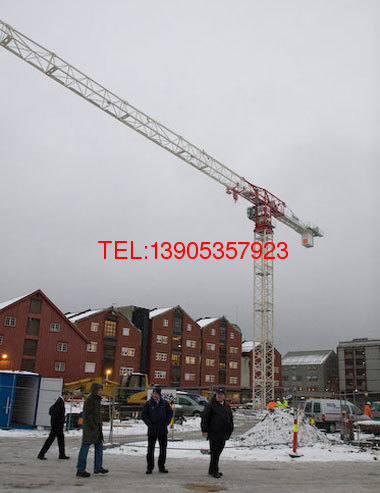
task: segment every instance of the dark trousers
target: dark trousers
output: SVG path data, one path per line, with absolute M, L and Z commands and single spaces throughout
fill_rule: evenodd
M 61 457 L 65 456 L 65 450 L 64 437 L 63 428 L 51 428 L 50 434 L 49 435 L 38 455 L 40 456 L 44 456 L 49 449 L 52 443 L 54 442 L 55 438 L 57 438 L 59 451 L 59 456 Z
M 154 470 L 154 455 L 155 445 L 158 438 L 160 451 L 158 462 L 159 469 L 163 469 L 165 466 L 166 459 L 167 439 L 167 435 L 163 435 L 159 436 L 148 436 L 148 442 L 147 463 L 147 470 Z
M 210 452 L 211 456 L 209 470 L 209 474 L 214 474 L 219 472 L 219 459 L 225 445 L 225 440 L 216 440 L 210 439 Z

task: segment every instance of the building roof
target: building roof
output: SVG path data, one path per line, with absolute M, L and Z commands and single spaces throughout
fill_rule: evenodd
M 85 311 L 83 311 L 72 313 L 67 313 L 66 316 L 72 323 L 75 323 L 83 319 L 94 315 L 102 312 L 107 309 L 105 308 L 102 308 L 98 309 L 89 309 Z
M 211 318 L 205 317 L 205 318 L 197 320 L 196 323 L 202 328 L 214 322 L 220 318 L 220 317 L 215 318 Z
M 79 336 L 87 342 L 89 342 L 87 338 L 75 325 L 43 292 L 39 289 L 38 289 L 30 293 L 17 298 L 15 298 L 6 302 L 2 302 L 0 305 L 0 310 L 2 310 L 9 306 L 22 300 L 27 297 L 37 295 L 41 295 L 50 305 L 55 310 L 64 318 Z
M 241 329 L 240 328 L 237 324 L 233 323 L 231 323 L 231 326 L 240 333 L 242 333 Z
M 288 352 L 282 360 L 282 366 L 286 366 L 293 365 L 291 366 L 304 365 L 320 365 L 324 363 L 327 359 L 330 354 L 335 353 L 331 350 L 320 350 L 318 351 L 302 351 Z
M 154 318 L 166 312 L 171 310 L 171 309 L 175 307 L 167 307 L 169 308 L 152 309 L 154 310 L 150 311 L 149 316 L 150 319 Z
M 31 293 L 26 294 L 22 296 L 17 297 L 10 300 L 6 301 L 0 303 L 0 310 L 1 310 L 26 297 L 35 292 L 31 292 Z
M 248 341 L 244 341 L 242 344 L 242 352 L 249 352 L 253 350 L 254 344 L 256 348 L 259 344 L 260 346 L 260 342 Z
M 361 346 L 376 345 L 380 345 L 380 340 L 378 339 L 360 338 L 356 338 L 349 341 L 345 341 L 339 342 L 338 347 L 346 347 Z

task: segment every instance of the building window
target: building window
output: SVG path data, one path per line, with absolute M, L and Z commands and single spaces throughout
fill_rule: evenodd
M 94 373 L 95 371 L 95 367 L 97 365 L 93 362 L 86 362 L 85 365 L 85 373 Z
M 106 337 L 115 337 L 116 333 L 116 321 L 110 320 L 105 320 L 105 324 L 104 335 Z
M 133 373 L 134 369 L 129 367 L 120 367 L 119 374 L 122 375 L 129 375 Z
M 34 371 L 35 361 L 34 359 L 22 359 L 21 364 L 21 370 L 26 371 Z
M 239 353 L 238 352 L 238 347 L 230 347 L 230 353 L 235 354 Z
M 65 371 L 65 362 L 55 362 L 55 371 Z
M 63 342 L 59 342 L 57 345 L 57 351 L 64 352 L 68 351 L 67 350 L 68 344 Z
M 186 340 L 186 347 L 195 348 L 196 348 L 196 341 L 192 340 Z
M 31 299 L 30 301 L 30 305 L 29 312 L 32 313 L 38 314 L 41 313 L 42 301 L 37 299 Z
M 214 367 L 215 365 L 215 359 L 210 359 L 206 358 L 206 366 L 209 366 Z
M 184 377 L 185 381 L 194 381 L 195 379 L 195 374 L 193 373 L 185 373 Z
M 279 380 L 274 380 L 274 387 L 279 387 Z
M 130 328 L 123 328 L 122 331 L 122 335 L 125 336 L 129 336 L 130 334 Z
M 121 355 L 124 356 L 134 357 L 135 355 L 135 348 L 122 347 L 121 350 Z
M 172 338 L 173 346 L 172 344 L 173 349 L 175 349 L 180 350 L 182 346 L 181 341 L 182 343 L 182 339 L 181 336 L 177 335 L 174 335 Z
M 208 343 L 206 344 L 207 350 L 209 350 L 214 351 L 216 346 L 215 345 L 214 343 Z
M 92 322 L 91 325 L 91 331 L 96 332 L 98 332 L 99 328 L 99 323 L 97 322 Z
M 229 367 L 232 369 L 237 369 L 238 367 L 238 362 L 234 361 L 230 361 L 229 363 Z
M 238 382 L 238 377 L 230 377 L 229 382 L 231 384 L 237 384 Z
M 163 327 L 168 327 L 169 323 L 168 319 L 163 319 Z
M 167 361 L 167 353 L 157 352 L 156 351 L 156 355 L 155 357 L 156 361 Z
M 224 361 L 220 361 L 219 364 L 219 369 L 224 370 L 226 367 L 226 363 Z
M 213 375 L 207 375 L 206 373 L 205 377 L 205 381 L 208 382 L 210 382 L 211 383 L 215 381 L 215 376 Z
M 26 332 L 27 336 L 28 335 L 38 336 L 40 323 L 40 320 L 35 318 L 28 318 Z
M 165 379 L 166 377 L 166 371 L 156 370 L 154 374 L 154 377 L 157 379 Z
M 274 373 L 277 374 L 279 373 L 279 367 L 274 367 Z
M 189 322 L 186 326 L 186 330 L 190 332 L 192 330 L 192 326 Z
M 234 339 L 235 337 L 235 336 L 234 332 L 230 332 L 230 339 Z
M 29 356 L 35 356 L 36 354 L 37 346 L 37 342 L 39 341 L 35 340 L 25 339 L 24 342 L 24 347 L 23 354 Z
M 15 327 L 16 325 L 16 318 L 14 317 L 5 317 L 5 326 Z
M 58 323 L 51 323 L 50 326 L 50 331 L 53 332 L 60 332 L 60 324 Z
M 213 328 L 211 330 L 211 335 L 214 336 L 216 335 L 216 330 L 217 329 Z
M 195 364 L 196 362 L 196 358 L 193 356 L 186 356 L 185 359 L 186 364 Z
M 171 363 L 176 366 L 180 365 L 180 360 L 181 356 L 180 354 L 172 353 L 171 358 Z
M 158 335 L 157 334 L 156 341 L 159 343 L 167 344 L 168 342 L 168 336 Z
M 3 335 L 0 335 L 0 345 L 2 345 L 3 341 Z
M 97 352 L 97 347 L 98 343 L 96 342 L 89 342 L 91 343 L 87 344 L 87 351 L 90 352 Z

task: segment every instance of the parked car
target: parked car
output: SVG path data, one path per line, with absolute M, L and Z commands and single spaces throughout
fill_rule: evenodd
M 207 402 L 209 402 L 207 398 L 199 394 L 186 392 L 186 394 L 200 405 L 204 407 L 209 403 Z
M 183 409 L 184 416 L 200 416 L 204 409 L 204 406 L 200 405 L 185 392 L 177 391 L 175 403 L 180 405 Z
M 374 401 L 371 406 L 371 410 L 373 415 L 373 419 L 376 420 L 380 420 L 380 401 Z
M 363 421 L 369 419 L 358 407 L 348 401 L 336 399 L 326 399 L 316 398 L 306 400 L 304 411 L 306 417 L 310 418 L 314 415 L 315 424 L 318 428 L 325 429 L 331 433 L 333 433 L 341 428 L 343 417 L 343 411 L 347 412 L 347 417 L 355 421 Z

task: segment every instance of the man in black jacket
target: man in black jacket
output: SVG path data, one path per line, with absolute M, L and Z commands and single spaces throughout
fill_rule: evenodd
M 201 425 L 203 436 L 207 436 L 210 442 L 210 452 L 211 456 L 209 470 L 209 475 L 219 479 L 223 474 L 219 471 L 219 459 L 226 442 L 230 437 L 234 428 L 232 412 L 230 407 L 225 400 L 225 389 L 221 387 L 217 389 L 216 395 L 212 397 L 211 402 L 207 404 L 202 414 Z
M 152 398 L 148 400 L 144 406 L 142 412 L 142 418 L 148 429 L 148 446 L 147 457 L 147 467 L 146 474 L 151 474 L 154 467 L 154 452 L 157 438 L 159 442 L 160 452 L 158 462 L 159 471 L 162 473 L 168 473 L 168 471 L 165 467 L 167 443 L 167 436 L 168 432 L 167 428 L 172 418 L 173 412 L 169 404 L 166 400 L 161 398 L 161 387 L 153 387 Z
M 65 455 L 64 432 L 63 432 L 65 421 L 65 401 L 69 400 L 71 396 L 71 392 L 65 390 L 62 394 L 50 408 L 49 413 L 51 417 L 51 430 L 49 435 L 38 455 L 38 459 L 42 460 L 46 460 L 45 454 L 49 449 L 55 438 L 57 438 L 59 450 L 59 459 L 70 459 Z

